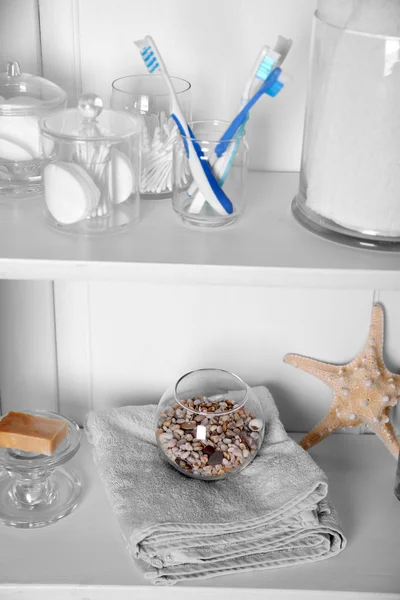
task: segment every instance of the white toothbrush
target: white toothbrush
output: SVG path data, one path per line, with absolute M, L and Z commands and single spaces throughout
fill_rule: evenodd
M 278 67 L 282 64 L 290 50 L 292 44 L 292 40 L 279 36 L 273 50 L 265 45 L 259 53 L 252 69 L 251 74 L 247 82 L 242 96 L 240 108 L 243 108 L 266 80 L 274 68 Z M 210 160 L 213 172 L 222 187 L 227 176 L 235 156 L 242 136 L 245 128 L 244 122 L 235 136 L 236 141 L 232 141 L 223 155 L 219 157 L 214 153 Z M 206 200 L 203 194 L 196 187 L 194 183 L 188 188 L 188 195 L 194 197 L 188 211 L 193 214 L 198 214 L 201 210 Z M 273 86 L 266 93 L 271 96 L 275 95 L 279 89 Z
M 233 206 L 231 202 L 219 185 L 208 162 L 205 158 L 199 144 L 195 140 L 192 132 L 187 124 L 179 103 L 177 96 L 168 72 L 154 41 L 149 35 L 142 40 L 134 42 L 138 47 L 145 65 L 150 73 L 160 72 L 163 76 L 170 93 L 171 103 L 171 116 L 175 121 L 182 136 L 192 175 L 199 189 L 208 202 L 219 215 L 233 214 Z

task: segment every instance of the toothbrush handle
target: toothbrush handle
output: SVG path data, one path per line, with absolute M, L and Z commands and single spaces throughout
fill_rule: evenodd
M 248 112 L 264 93 L 266 93 L 274 84 L 278 78 L 282 70 L 279 68 L 274 69 L 260 88 L 238 114 L 221 137 L 220 141 L 215 150 L 215 154 L 219 157 L 225 152 L 229 144 L 229 141 L 233 138 L 240 126 L 244 123 L 247 118 Z
M 188 126 L 189 131 L 193 146 L 200 161 L 204 172 L 213 191 L 217 196 L 222 206 L 228 214 L 232 214 L 233 210 L 233 206 L 231 202 L 222 189 L 219 184 L 215 177 L 211 167 L 195 137 L 190 127 Z
M 222 215 L 233 214 L 233 207 L 232 203 L 218 183 L 207 160 L 206 159 L 203 152 L 192 131 L 186 122 L 180 122 L 179 115 L 172 113 L 171 116 L 174 119 L 181 134 L 187 136 L 187 139 L 183 138 L 186 142 L 185 147 L 192 175 L 196 182 L 198 187 L 203 190 L 203 195 L 206 196 L 216 212 Z

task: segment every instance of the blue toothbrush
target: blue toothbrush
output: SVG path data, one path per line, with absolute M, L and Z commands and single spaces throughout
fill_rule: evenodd
M 239 129 L 245 122 L 248 117 L 248 114 L 250 110 L 258 100 L 274 86 L 278 81 L 281 71 L 280 67 L 276 67 L 271 73 L 259 89 L 241 110 L 223 134 L 215 150 L 215 154 L 219 157 L 225 152 L 229 144 Z
M 205 158 L 198 143 L 193 138 L 193 136 L 188 127 L 177 97 L 175 90 L 160 53 L 156 46 L 154 41 L 149 35 L 142 40 L 135 42 L 139 49 L 143 60 L 146 67 L 150 73 L 160 72 L 164 79 L 170 93 L 171 103 L 171 116 L 175 121 L 180 132 L 183 137 L 185 148 L 193 178 L 196 182 L 200 191 L 218 214 L 225 215 L 233 213 L 233 205 L 220 186 L 214 175 L 208 162 Z

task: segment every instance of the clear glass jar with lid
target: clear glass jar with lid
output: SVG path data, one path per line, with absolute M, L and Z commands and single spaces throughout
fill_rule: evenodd
M 293 211 L 298 220 L 311 231 L 329 239 L 352 246 L 396 251 L 400 249 L 400 5 L 399 0 L 342 0 L 336 3 L 329 0 L 318 0 L 318 9 L 314 18 L 313 36 L 299 192 L 293 204 Z
M 65 107 L 67 100 L 67 94 L 61 87 L 41 77 L 22 72 L 19 63 L 11 60 L 7 65 L 6 73 L 0 73 L 0 197 L 4 200 L 8 197 L 34 196 L 41 193 L 41 153 L 39 119 L 53 111 Z
M 42 134 L 44 194 L 45 210 L 49 223 L 59 231 L 72 234 L 85 235 L 115 233 L 122 231 L 130 224 L 138 220 L 140 200 L 139 191 L 141 124 L 137 117 L 124 111 L 104 110 L 101 98 L 93 94 L 84 94 L 79 100 L 76 108 L 56 112 L 43 118 L 40 123 Z

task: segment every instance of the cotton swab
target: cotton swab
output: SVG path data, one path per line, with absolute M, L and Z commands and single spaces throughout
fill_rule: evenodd
M 142 193 L 161 193 L 167 191 L 172 191 L 172 174 L 173 152 L 174 143 L 178 137 L 178 130 L 172 118 L 167 119 L 165 113 L 161 112 L 159 118 L 159 124 L 155 127 L 152 140 L 147 127 L 145 127 L 145 132 L 142 139 L 144 152 L 144 167 L 142 173 L 140 189 Z M 189 173 L 189 167 L 186 161 L 182 161 L 182 171 L 176 173 L 179 185 L 186 183 Z

